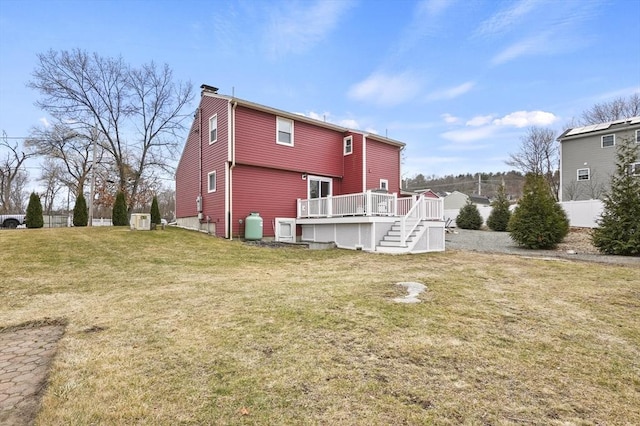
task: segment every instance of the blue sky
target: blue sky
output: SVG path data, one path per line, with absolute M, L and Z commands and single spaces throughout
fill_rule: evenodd
M 78 48 L 105 56 L 121 56 L 133 66 L 153 61 L 170 65 L 177 80 L 191 81 L 197 94 L 202 83 L 220 87 L 220 92 L 269 106 L 384 135 L 407 143 L 403 175 L 439 175 L 510 170 L 503 161 L 519 149 L 520 138 L 532 124 L 555 129 L 559 135 L 565 125 L 589 106 L 640 91 L 640 0 L 410 0 L 188 1 L 102 0 L 34 1 L 0 0 L 0 128 L 13 137 L 24 136 L 47 116 L 33 105 L 39 94 L 26 86 L 36 65 L 36 53 Z M 190 108 L 197 107 L 198 94 Z

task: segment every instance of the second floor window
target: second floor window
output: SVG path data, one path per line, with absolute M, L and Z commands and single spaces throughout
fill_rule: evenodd
M 578 181 L 589 180 L 590 176 L 590 169 L 588 168 L 577 169 L 577 179 Z
M 276 143 L 283 145 L 292 146 L 294 145 L 293 125 L 293 121 L 285 118 L 277 117 L 277 136 Z
M 352 136 L 348 136 L 343 139 L 343 151 L 344 155 L 347 155 L 352 154 L 353 150 L 353 138 Z
M 609 135 L 606 135 L 602 136 L 602 148 L 611 147 L 615 145 L 615 135 L 613 134 Z
M 380 179 L 379 184 L 379 188 L 382 190 L 388 191 L 388 180 L 386 179 Z
M 209 143 L 213 143 L 217 141 L 217 115 L 213 115 L 209 120 L 209 132 L 210 136 Z

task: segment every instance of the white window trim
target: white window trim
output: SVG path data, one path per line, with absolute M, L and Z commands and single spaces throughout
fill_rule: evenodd
M 579 168 L 581 169 L 577 169 L 577 173 L 576 178 L 577 181 L 586 181 L 590 180 L 590 168 Z M 580 172 L 585 170 L 587 171 L 587 175 L 586 179 L 581 179 L 580 176 Z
M 601 138 L 601 148 L 608 148 L 615 147 L 616 143 L 616 139 L 615 134 L 609 134 L 607 135 L 603 135 Z M 611 136 L 613 137 L 613 144 L 610 146 L 604 146 L 604 138 Z
M 326 182 L 329 184 L 329 196 L 333 196 L 333 179 L 329 177 L 318 176 L 312 175 L 308 175 L 307 178 L 307 198 L 311 200 L 311 181 L 315 181 Z
M 389 184 L 388 179 L 380 179 L 379 182 L 379 187 L 380 189 L 384 189 L 387 191 L 389 191 Z
M 209 118 L 209 144 L 212 144 L 218 141 L 218 131 L 217 114 L 215 114 Z M 215 139 L 212 140 L 211 137 L 212 126 L 212 122 L 215 118 L 215 128 L 216 130 L 215 135 Z
M 343 154 L 344 156 L 353 154 L 353 136 L 347 136 L 343 138 Z M 349 151 L 347 151 L 347 147 L 349 147 Z M 348 140 L 351 143 L 347 144 Z
M 207 177 L 208 193 L 212 193 L 217 191 L 217 179 L 216 172 L 215 170 L 213 171 L 208 173 Z M 211 188 L 211 178 L 213 175 L 213 188 Z
M 640 162 L 635 162 L 637 163 L 631 163 L 631 164 L 632 176 L 640 176 Z
M 282 117 L 276 117 L 276 144 L 292 147 L 294 146 L 294 121 L 290 119 Z M 289 122 L 291 126 L 291 131 L 290 136 L 291 134 L 291 139 L 290 143 L 287 143 L 279 141 L 280 125 L 281 120 Z

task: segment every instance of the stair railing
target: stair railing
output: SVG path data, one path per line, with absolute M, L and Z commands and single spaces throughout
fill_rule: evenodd
M 409 237 L 420 223 L 422 220 L 426 219 L 425 208 L 425 199 L 423 195 L 420 195 L 407 214 L 401 217 L 400 222 L 400 246 L 407 246 L 407 241 Z M 410 219 L 414 218 L 414 223 L 411 225 Z

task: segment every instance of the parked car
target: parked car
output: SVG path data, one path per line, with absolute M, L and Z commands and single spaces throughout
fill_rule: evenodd
M 0 225 L 4 228 L 16 228 L 21 225 L 25 225 L 26 215 L 20 214 L 4 214 L 0 216 Z

